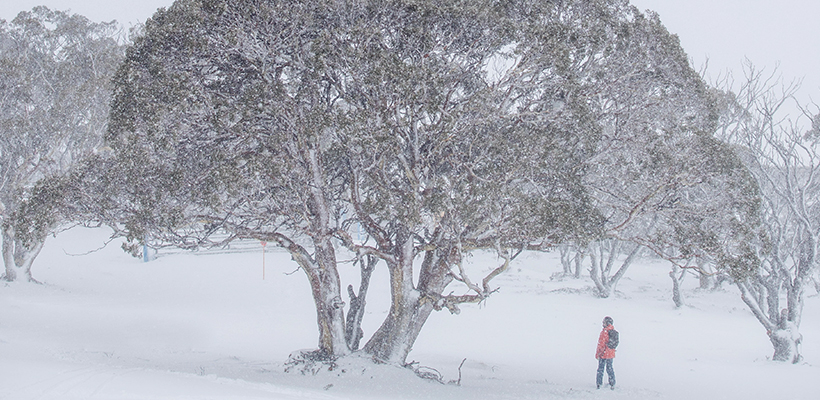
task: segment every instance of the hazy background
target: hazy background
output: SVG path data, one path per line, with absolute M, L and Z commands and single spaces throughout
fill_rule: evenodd
M 707 78 L 712 79 L 730 70 L 739 80 L 742 76 L 741 63 L 746 57 L 757 66 L 771 71 L 777 65 L 785 80 L 804 79 L 800 96 L 801 101 L 808 101 L 810 97 L 820 103 L 820 2 L 813 0 L 629 0 L 641 10 L 650 9 L 656 11 L 669 31 L 677 34 L 695 69 L 700 70 L 708 60 Z

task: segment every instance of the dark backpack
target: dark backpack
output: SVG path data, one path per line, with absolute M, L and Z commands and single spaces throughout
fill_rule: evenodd
M 616 349 L 619 343 L 619 334 L 617 330 L 613 329 L 612 329 L 608 331 L 608 336 L 607 347 L 611 349 Z

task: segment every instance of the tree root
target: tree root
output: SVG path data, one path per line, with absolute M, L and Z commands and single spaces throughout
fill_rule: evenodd
M 331 371 L 337 368 L 337 358 L 332 356 L 321 350 L 304 350 L 295 355 L 291 354 L 285 364 L 285 373 L 295 372 L 299 372 L 303 375 L 315 375 L 324 369 Z

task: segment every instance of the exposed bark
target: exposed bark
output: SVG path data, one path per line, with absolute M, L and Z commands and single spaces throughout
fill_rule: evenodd
M 363 264 L 360 267 L 361 275 L 358 295 L 354 290 L 352 285 L 348 285 L 348 292 L 350 300 L 350 305 L 346 321 L 345 332 L 345 338 L 350 349 L 354 351 L 359 349 L 360 342 L 364 334 L 361 328 L 361 324 L 364 314 L 366 303 L 366 298 L 372 273 L 379 259 L 373 256 L 368 256 L 364 259 L 358 261 Z
M 309 251 L 284 235 L 277 233 L 266 234 L 262 233 L 241 235 L 257 239 L 275 242 L 290 253 L 293 259 L 305 273 L 309 282 L 316 309 L 319 334 L 318 354 L 323 358 L 333 358 L 351 353 L 345 337 L 344 301 L 341 296 L 341 287 L 336 263 L 335 252 L 332 242 L 328 239 L 314 243 L 314 256 Z
M 313 270 L 308 276 L 314 291 L 314 296 L 317 312 L 317 318 L 320 330 L 320 350 L 333 357 L 348 354 L 349 350 L 345 336 L 344 302 L 341 296 L 341 286 L 336 265 L 335 250 L 328 239 L 321 246 L 316 248 L 318 264 L 318 270 Z
M 674 38 L 666 33 L 657 17 L 644 18 L 624 2 L 515 2 L 509 8 L 481 2 L 458 4 L 427 2 L 373 3 L 364 8 L 357 2 L 255 2 L 235 1 L 181 1 L 156 15 L 117 76 L 118 89 L 109 137 L 122 163 L 137 166 L 129 177 L 144 182 L 147 194 L 134 202 L 149 209 L 134 218 L 134 225 L 147 224 L 145 217 L 172 215 L 169 222 L 156 217 L 159 228 L 187 226 L 172 218 L 195 209 L 208 217 L 188 216 L 191 221 L 233 221 L 260 234 L 285 227 L 310 237 L 312 249 L 304 249 L 281 235 L 271 234 L 293 257 L 308 276 L 316 305 L 321 351 L 335 357 L 357 343 L 366 290 L 351 294 L 352 324 L 345 324 L 332 235 L 359 256 L 372 255 L 385 260 L 390 275 L 391 307 L 388 316 L 363 349 L 381 361 L 403 364 L 431 311 L 445 309 L 458 313 L 458 304 L 482 301 L 492 292 L 489 282 L 509 267 L 512 252 L 500 248 L 523 247 L 543 237 L 556 242 L 600 237 L 601 217 L 591 204 L 583 176 L 592 165 L 615 167 L 632 149 L 637 132 L 664 132 L 677 137 L 679 124 L 700 129 L 692 117 L 702 112 L 701 84 Z M 620 199 L 616 192 L 611 200 L 628 208 L 616 228 L 637 224 L 641 211 L 667 205 L 667 174 L 659 174 L 646 191 Z M 471 281 L 460 262 L 463 253 L 495 247 L 505 262 L 480 281 Z M 333 212 L 351 211 L 377 245 L 371 247 L 350 240 Z M 613 257 L 602 273 L 610 295 L 637 251 L 612 275 Z M 589 155 L 614 143 L 629 143 L 628 148 L 592 160 Z M 454 279 L 465 285 L 471 294 L 454 296 L 442 293 Z M 599 171 L 605 188 L 632 175 Z M 414 286 L 414 258 L 425 253 L 418 284 Z M 494 74 L 486 67 L 507 62 L 514 66 Z M 605 142 L 599 141 L 612 127 L 618 135 Z M 656 177 L 655 164 L 640 171 Z M 543 16 L 536 22 L 522 16 L 533 13 Z M 625 51 L 611 52 L 610 43 Z M 665 148 L 679 150 L 676 141 Z
M 414 242 L 412 237 L 405 229 L 399 232 L 392 254 L 394 255 L 387 263 L 390 275 L 391 305 L 388 315 L 381 325 L 364 347 L 364 351 L 383 362 L 403 364 L 412 347 L 414 341 L 432 309 L 422 308 L 420 303 L 421 293 L 413 286 L 413 263 L 415 255 Z
M 441 294 L 453 278 L 449 273 L 451 252 L 444 250 L 430 250 L 425 253 L 417 289 L 412 284 L 412 260 L 404 257 L 413 253 L 412 244 L 406 244 L 399 251 L 398 263 L 388 264 L 391 275 L 391 309 L 386 319 L 365 346 L 364 350 L 380 361 L 403 365 L 430 314 L 435 310 L 441 310 L 445 301 Z M 450 305 L 452 311 L 454 306 Z

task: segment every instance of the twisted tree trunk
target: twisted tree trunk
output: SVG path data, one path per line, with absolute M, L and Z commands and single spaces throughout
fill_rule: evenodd
M 454 313 L 458 312 L 457 302 L 473 301 L 465 298 L 449 299 L 442 295 L 443 291 L 455 279 L 450 272 L 450 267 L 460 255 L 454 246 L 444 244 L 425 251 L 419 274 L 418 284 L 413 286 L 413 260 L 416 255 L 411 235 L 401 235 L 394 250 L 395 257 L 390 258 L 388 264 L 391 280 L 391 308 L 387 317 L 365 346 L 364 351 L 383 362 L 404 365 L 408 356 L 424 325 L 433 311 L 438 311 L 447 308 Z

